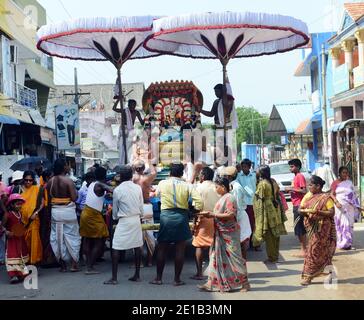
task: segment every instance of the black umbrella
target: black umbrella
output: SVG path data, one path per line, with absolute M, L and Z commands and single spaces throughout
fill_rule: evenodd
M 47 158 L 41 157 L 29 157 L 18 161 L 11 166 L 10 169 L 14 171 L 20 171 L 35 170 L 36 168 L 43 167 L 43 169 L 49 169 L 52 165 L 52 164 Z

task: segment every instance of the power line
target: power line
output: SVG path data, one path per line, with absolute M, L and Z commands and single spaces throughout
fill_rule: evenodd
M 62 0 L 58 0 L 58 1 L 63 8 L 67 15 L 72 19 L 73 17 L 72 16 L 66 8 L 63 3 Z

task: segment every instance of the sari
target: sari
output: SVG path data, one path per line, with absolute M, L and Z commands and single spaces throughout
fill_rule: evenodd
M 29 188 L 23 188 L 22 196 L 25 200 L 25 202 L 21 209 L 22 217 L 23 222 L 26 227 L 25 239 L 28 247 L 30 258 L 30 264 L 35 265 L 42 261 L 43 250 L 40 235 L 40 220 L 39 215 L 30 223 L 30 219 L 33 214 L 35 210 L 39 209 L 43 196 L 42 189 L 38 186 L 33 186 Z M 39 200 L 38 197 L 42 197 Z
M 280 236 L 287 235 L 287 232 L 284 224 L 287 220 L 281 202 L 279 191 L 279 187 L 276 182 L 273 181 L 273 186 L 274 190 L 272 190 L 272 186 L 268 180 L 262 180 L 258 185 L 254 200 L 254 209 L 256 224 L 256 228 L 253 237 L 253 247 L 259 247 L 265 240 L 266 244 L 266 249 L 268 257 L 271 262 L 277 262 L 279 258 L 279 254 Z M 273 202 L 275 198 L 277 203 Z
M 307 231 L 308 241 L 307 251 L 302 276 L 303 279 L 311 279 L 324 273 L 326 268 L 327 267 L 332 265 L 332 259 L 336 250 L 336 231 L 334 217 L 323 216 L 314 214 L 311 214 L 304 219 L 305 227 Z M 330 195 L 326 194 L 316 194 L 308 193 L 301 202 L 301 209 L 306 209 L 327 211 L 335 207 Z
M 57 261 L 55 257 L 50 243 L 51 225 L 51 208 L 50 204 L 48 191 L 46 188 L 46 184 L 41 185 L 44 189 L 44 207 L 39 216 L 40 220 L 40 236 L 42 244 L 43 249 L 43 253 L 42 266 L 45 267 L 56 265 Z
M 211 286 L 211 291 L 230 292 L 230 291 L 239 290 L 249 287 L 248 276 L 247 271 L 246 262 L 242 257 L 240 242 L 240 228 L 236 219 L 232 220 L 227 220 L 215 219 L 215 237 L 210 252 L 209 277 L 208 282 Z M 221 198 L 216 205 L 214 213 L 226 213 L 233 212 L 236 217 L 237 210 L 237 206 L 234 198 L 231 194 L 227 194 Z
M 354 228 L 355 221 L 358 220 L 360 211 L 357 209 L 360 208 L 359 200 L 355 192 L 353 184 L 349 179 L 344 181 L 337 181 L 333 184 L 332 188 L 336 198 L 342 206 L 341 210 L 335 206 L 335 222 L 337 234 L 337 248 L 342 249 L 347 249 L 351 248 L 353 244 Z

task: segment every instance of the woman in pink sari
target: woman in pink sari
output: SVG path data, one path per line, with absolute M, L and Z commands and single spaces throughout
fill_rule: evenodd
M 341 167 L 339 170 L 339 179 L 334 182 L 331 188 L 332 196 L 335 201 L 335 221 L 337 233 L 337 248 L 345 250 L 351 250 L 353 245 L 354 225 L 355 221 L 358 220 L 361 208 L 360 207 L 358 196 L 356 195 L 352 181 L 349 178 L 349 171 L 347 167 Z
M 199 290 L 207 292 L 231 292 L 235 291 L 246 292 L 250 290 L 246 262 L 242 257 L 240 242 L 240 227 L 237 221 L 237 205 L 235 199 L 230 192 L 230 183 L 228 179 L 224 178 L 219 178 L 216 182 L 216 191 L 221 197 L 217 203 L 213 212 L 203 212 L 199 215 L 209 218 L 214 218 L 215 226 L 215 236 L 210 251 L 209 275 L 207 284 L 199 286 Z

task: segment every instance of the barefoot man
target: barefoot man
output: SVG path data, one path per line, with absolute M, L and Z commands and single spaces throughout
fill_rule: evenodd
M 133 170 L 134 168 L 134 173 L 133 182 L 137 184 L 141 187 L 143 192 L 144 206 L 144 210 L 143 223 L 150 224 L 154 224 L 153 213 L 153 207 L 150 201 L 150 195 L 152 184 L 157 176 L 157 172 L 155 166 L 151 166 L 151 171 L 149 174 L 145 174 L 146 166 L 143 160 L 139 160 L 134 163 Z M 147 267 L 152 267 L 153 258 L 155 250 L 155 240 L 153 231 L 143 231 L 143 238 L 147 246 Z
M 209 250 L 214 240 L 214 234 L 215 230 L 214 225 L 214 220 L 206 218 L 200 216 L 197 220 L 196 226 L 194 231 L 194 238 L 192 244 L 196 249 L 195 256 L 197 272 L 191 279 L 200 281 L 205 279 L 203 272 L 203 252 Z M 217 202 L 219 201 L 220 197 L 216 191 L 216 187 L 213 181 L 214 177 L 214 172 L 210 167 L 206 167 L 202 169 L 199 177 L 200 183 L 197 187 L 197 190 L 202 198 L 203 204 L 202 212 L 213 212 Z
M 119 136 L 120 156 L 120 164 L 125 164 L 132 163 L 133 150 L 133 142 L 135 135 L 135 123 L 137 118 L 141 125 L 144 126 L 144 120 L 141 115 L 139 111 L 136 110 L 137 102 L 134 100 L 128 100 L 128 109 L 122 110 L 117 108 L 117 104 L 114 105 L 113 110 L 114 112 L 123 114 L 124 123 L 126 127 L 126 141 L 127 159 L 127 163 L 125 163 L 125 153 L 123 136 L 120 128 Z
M 81 240 L 79 233 L 79 228 L 76 211 L 77 192 L 74 184 L 71 179 L 66 176 L 69 172 L 69 167 L 64 159 L 57 159 L 54 165 L 54 176 L 47 184 L 47 189 L 51 204 L 51 214 L 52 218 L 50 242 L 54 253 L 61 266 L 60 272 L 67 272 L 67 261 L 72 260 L 71 272 L 76 272 L 80 271 L 78 267 L 79 255 Z
M 87 268 L 86 275 L 94 275 L 99 273 L 94 267 L 96 260 L 102 252 L 104 241 L 109 235 L 108 229 L 103 217 L 102 212 L 105 200 L 106 193 L 112 194 L 113 189 L 106 184 L 106 180 L 107 170 L 102 167 L 98 167 L 95 171 L 95 175 L 96 181 L 90 184 L 86 198 L 85 206 L 82 212 L 80 222 L 80 234 L 84 239 L 84 244 Z
M 306 241 L 307 243 L 306 234 L 306 230 L 304 224 L 304 217 L 299 213 L 299 209 L 301 205 L 301 202 L 307 192 L 307 186 L 305 177 L 300 173 L 302 166 L 302 162 L 298 159 L 294 159 L 289 162 L 290 170 L 295 176 L 295 177 L 292 183 L 292 187 L 287 187 L 285 192 L 291 192 L 291 197 L 293 206 L 294 222 L 294 228 L 295 234 L 298 238 L 301 245 L 301 250 L 300 254 L 294 256 L 301 258 L 306 258 Z
M 118 285 L 117 275 L 119 262 L 120 258 L 120 252 L 127 250 L 134 249 L 135 263 L 135 274 L 129 281 L 140 282 L 141 247 L 143 246 L 143 240 L 141 220 L 144 214 L 143 206 L 144 202 L 143 195 L 141 187 L 132 181 L 133 175 L 132 167 L 128 166 L 122 166 L 120 170 L 120 178 L 121 184 L 114 190 L 113 199 L 113 219 L 119 221 L 115 231 L 112 243 L 112 278 L 108 281 L 104 282 L 105 285 Z

